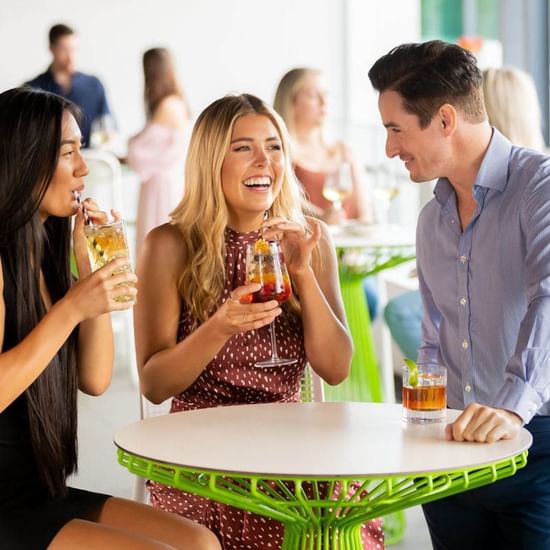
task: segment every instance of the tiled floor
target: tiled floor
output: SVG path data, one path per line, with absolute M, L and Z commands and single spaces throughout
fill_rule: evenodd
M 122 367 L 116 371 L 111 388 L 101 397 L 91 397 L 81 394 L 79 398 L 79 474 L 71 481 L 71 485 L 123 497 L 131 498 L 133 489 L 133 476 L 117 464 L 115 447 L 112 438 L 116 429 L 139 419 L 139 405 L 138 392 L 131 381 L 128 369 Z M 431 546 L 425 522 L 420 509 L 415 508 L 407 511 L 407 530 L 404 540 L 391 548 L 397 550 L 430 550 Z

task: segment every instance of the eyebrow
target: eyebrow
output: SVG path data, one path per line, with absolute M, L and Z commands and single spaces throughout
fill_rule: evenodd
M 254 138 L 246 137 L 242 137 L 231 140 L 230 144 L 234 144 L 233 143 L 242 141 L 251 142 L 252 142 L 256 140 Z M 271 137 L 270 137 L 265 140 L 266 142 L 275 141 L 281 141 L 279 137 L 275 136 Z
M 61 141 L 60 146 L 62 146 L 68 144 L 72 144 L 81 143 L 81 138 L 75 138 L 73 139 L 66 139 Z
M 390 122 L 384 124 L 382 125 L 386 128 L 400 128 L 402 127 L 398 124 L 390 121 Z

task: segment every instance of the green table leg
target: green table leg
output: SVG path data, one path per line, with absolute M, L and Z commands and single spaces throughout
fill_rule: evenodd
M 379 369 L 375 353 L 371 324 L 361 277 L 349 277 L 341 275 L 340 285 L 348 323 L 354 346 L 354 353 L 349 376 L 345 381 L 336 386 L 324 385 L 325 401 L 383 402 L 383 394 Z
M 479 487 L 513 475 L 527 464 L 527 451 L 496 463 L 473 467 L 458 471 L 417 474 L 401 477 L 346 479 L 289 477 L 285 479 L 261 476 L 208 471 L 200 472 L 190 468 L 163 464 L 136 456 L 118 449 L 118 461 L 132 473 L 194 494 L 277 520 L 283 523 L 285 530 L 283 550 L 362 550 L 360 531 L 362 524 L 372 519 Z M 362 484 L 349 499 L 350 489 L 358 481 Z

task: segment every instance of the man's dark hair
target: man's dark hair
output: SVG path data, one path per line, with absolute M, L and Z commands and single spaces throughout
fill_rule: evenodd
M 49 32 L 49 45 L 54 46 L 60 38 L 66 36 L 75 34 L 75 31 L 70 27 L 64 24 L 57 24 L 52 26 Z
M 482 74 L 473 55 L 459 46 L 437 40 L 421 43 L 411 43 L 398 46 L 377 60 L 368 73 L 369 78 L 374 88 L 381 93 L 387 90 L 396 91 L 403 99 L 403 104 L 406 111 L 418 117 L 421 128 L 426 128 L 441 105 L 448 103 L 462 111 L 469 122 L 480 122 L 486 118 L 482 92 Z

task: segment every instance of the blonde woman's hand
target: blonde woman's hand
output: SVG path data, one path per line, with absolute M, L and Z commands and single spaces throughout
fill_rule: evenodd
M 212 318 L 216 323 L 220 330 L 224 335 L 229 337 L 235 334 L 257 329 L 270 324 L 282 311 L 277 301 L 273 300 L 262 303 L 252 303 L 252 294 L 261 289 L 261 285 L 257 283 L 250 284 L 241 286 L 234 289 L 227 300 L 221 305 Z
M 75 318 L 76 323 L 96 317 L 102 314 L 128 309 L 135 304 L 137 293 L 137 276 L 131 271 L 115 272 L 128 265 L 128 258 L 116 258 L 90 275 L 81 278 L 72 286 L 63 299 L 71 306 L 71 313 Z M 122 302 L 115 300 L 124 296 L 131 296 L 131 300 Z
M 296 277 L 311 268 L 311 255 L 313 250 L 317 245 L 321 237 L 321 229 L 318 222 L 312 219 L 308 219 L 307 226 L 304 226 L 281 217 L 274 217 L 266 220 L 262 225 L 264 231 L 263 235 L 266 240 L 270 240 L 274 239 L 280 241 L 287 268 L 291 277 Z

